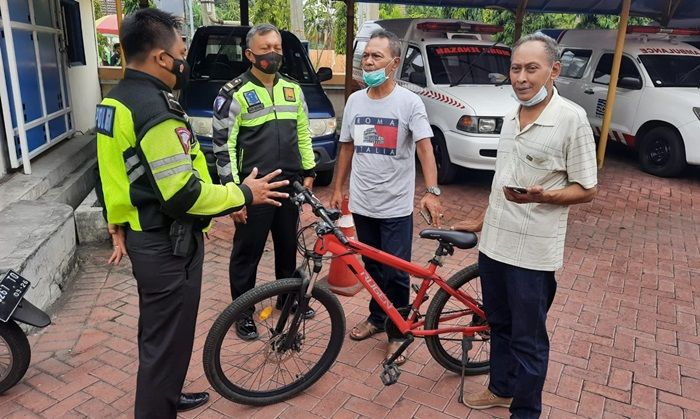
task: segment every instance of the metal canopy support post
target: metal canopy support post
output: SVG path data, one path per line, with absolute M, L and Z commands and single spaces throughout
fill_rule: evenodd
M 598 164 L 598 170 L 603 168 L 605 154 L 615 100 L 619 73 L 626 32 L 631 4 L 631 0 L 623 0 L 622 10 L 620 16 L 616 45 L 612 66 L 603 122 L 597 156 Z
M 241 25 L 243 26 L 247 26 L 250 24 L 249 19 L 249 0 L 240 0 L 239 4 L 240 6 L 240 17 Z
M 516 13 L 515 27 L 514 31 L 513 42 L 514 43 L 518 41 L 522 35 L 522 30 L 523 22 L 528 1 L 529 0 L 521 0 L 517 8 Z
M 345 72 L 345 103 L 351 93 L 353 61 L 353 54 L 352 47 L 354 38 L 355 0 L 346 0 L 346 39 Z
M 31 174 L 31 170 L 30 161 L 27 138 L 23 113 L 23 106 L 14 46 L 13 32 L 10 19 L 9 6 L 7 1 L 0 1 L 0 13 L 2 16 L 2 24 L 6 42 L 7 63 L 8 63 L 16 121 L 22 157 L 23 170 L 25 174 Z M 8 135 L 8 141 L 14 140 L 14 132 L 5 133 Z
M 116 4 L 115 6 L 116 10 L 117 24 L 118 32 L 120 32 L 122 24 L 123 14 L 122 4 L 121 0 L 116 0 Z M 120 60 L 122 71 L 122 78 L 125 72 L 125 61 L 126 61 L 122 44 L 120 43 L 120 55 L 121 59 Z

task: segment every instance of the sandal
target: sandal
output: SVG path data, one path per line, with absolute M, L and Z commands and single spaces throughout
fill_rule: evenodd
M 387 360 L 398 350 L 402 343 L 403 342 L 394 341 L 392 342 L 388 342 L 386 353 L 385 360 Z M 394 365 L 400 366 L 406 362 L 406 357 L 402 354 L 397 357 L 394 361 Z
M 383 332 L 383 330 L 377 327 L 371 323 L 367 320 L 357 324 L 351 331 L 349 335 L 350 339 L 354 340 L 359 341 L 366 339 L 377 333 Z

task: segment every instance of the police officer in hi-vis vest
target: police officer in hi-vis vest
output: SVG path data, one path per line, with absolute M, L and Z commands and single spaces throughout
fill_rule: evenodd
M 220 91 L 214 102 L 213 139 L 218 174 L 223 185 L 237 183 L 257 166 L 263 176 L 278 168 L 282 169 L 282 174 L 276 179 L 299 180 L 307 187 L 311 188 L 315 174 L 315 162 L 309 128 L 306 103 L 300 86 L 278 73 L 282 63 L 282 38 L 276 27 L 270 24 L 260 24 L 251 28 L 246 37 L 246 57 L 252 64 L 252 68 L 226 84 Z M 275 256 L 275 274 L 277 279 L 292 277 L 296 265 L 298 209 L 289 199 L 284 199 L 281 206 L 259 205 L 247 206 L 231 215 L 236 225 L 229 270 L 232 295 L 234 299 L 254 287 L 258 265 L 263 253 L 268 234 L 272 233 Z M 242 340 L 256 339 L 259 335 L 251 314 L 236 322 L 236 333 Z M 310 308 L 304 315 L 308 318 L 315 314 Z
M 203 232 L 209 228 L 211 217 L 228 214 L 248 204 L 282 205 L 273 198 L 286 199 L 288 194 L 271 190 L 286 185 L 286 181 L 269 183 L 282 171 L 271 169 L 269 175 L 256 180 L 257 170 L 253 168 L 241 184 L 213 185 L 208 172 L 204 156 L 181 107 L 171 92 L 185 86 L 190 70 L 185 60 L 186 47 L 177 31 L 179 20 L 169 13 L 150 8 L 140 10 L 124 19 L 120 35 L 127 67 L 124 78 L 97 107 L 96 121 L 99 176 L 98 191 L 103 203 L 115 248 L 109 263 L 117 263 L 127 253 L 131 261 L 139 296 L 138 344 L 139 358 L 135 407 L 135 418 L 176 418 L 176 411 L 189 410 L 207 402 L 208 393 L 181 393 L 191 355 L 201 287 L 203 255 Z

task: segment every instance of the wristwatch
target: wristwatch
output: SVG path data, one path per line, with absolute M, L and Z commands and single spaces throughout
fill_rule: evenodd
M 432 194 L 436 196 L 440 196 L 441 195 L 441 191 L 439 187 L 437 186 L 431 186 L 426 188 L 426 193 L 428 193 Z

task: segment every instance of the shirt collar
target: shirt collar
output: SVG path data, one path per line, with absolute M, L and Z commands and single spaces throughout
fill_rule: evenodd
M 556 87 L 553 87 L 552 92 L 552 97 L 542 112 L 533 123 L 534 124 L 542 126 L 553 126 L 555 125 L 559 115 L 559 106 L 561 99 Z M 510 113 L 506 117 L 506 119 L 515 120 L 519 113 L 520 106 Z
M 247 74 L 250 79 L 252 83 L 261 87 L 265 87 L 265 85 L 256 77 L 254 75 L 251 69 L 247 69 Z M 277 83 L 279 79 L 279 73 L 275 73 L 274 82 L 273 80 L 273 85 L 274 87 Z
M 153 84 L 160 90 L 164 90 L 168 92 L 172 92 L 172 89 L 166 85 L 163 81 L 145 72 L 130 68 L 127 68 L 124 75 L 125 79 L 139 80 L 146 81 Z

